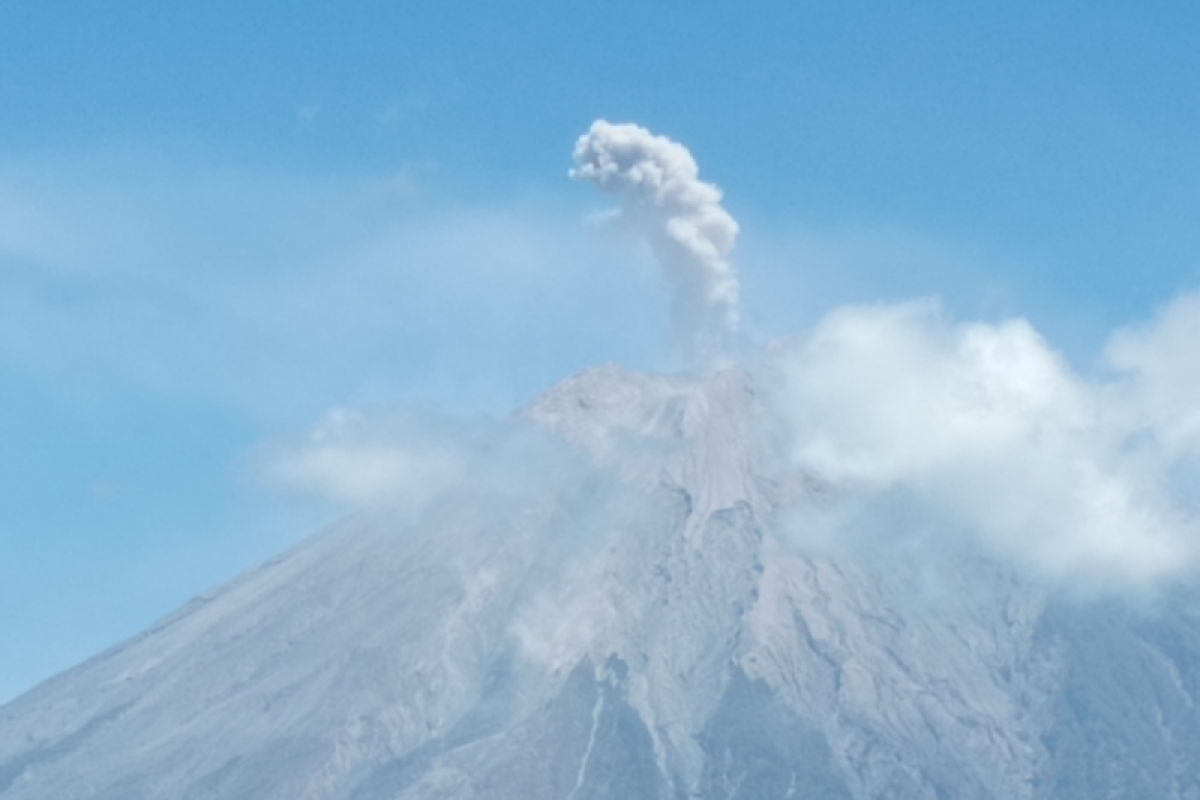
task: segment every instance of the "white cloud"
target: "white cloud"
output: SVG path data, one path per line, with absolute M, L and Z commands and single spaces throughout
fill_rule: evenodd
M 415 514 L 434 501 L 447 496 L 462 496 L 474 511 L 503 519 L 505 514 L 531 499 L 554 491 L 582 468 L 580 456 L 547 432 L 520 418 L 497 421 L 484 418 L 466 419 L 408 409 L 370 412 L 337 408 L 305 436 L 268 443 L 258 449 L 253 465 L 256 477 L 269 486 L 304 496 L 322 498 L 346 509 L 383 508 Z
M 1200 292 L 1179 296 L 1158 314 L 1151 323 L 1119 331 L 1110 342 L 1106 352 L 1107 362 L 1124 377 L 1117 389 L 1129 417 L 1123 423 L 1131 428 L 1150 431 L 1167 456 L 1172 458 L 1189 457 L 1200 450 Z
M 1199 320 L 1195 298 L 1184 298 L 1150 327 L 1117 333 L 1109 352 L 1118 376 L 1088 379 L 1076 374 L 1027 322 L 953 324 L 933 302 L 841 308 L 786 348 L 778 407 L 788 423 L 791 461 L 834 485 L 831 502 L 800 520 L 795 530 L 802 541 L 806 530 L 849 540 L 903 534 L 888 517 L 903 506 L 909 527 L 966 532 L 1048 574 L 1141 584 L 1181 572 L 1195 564 L 1199 532 L 1193 518 L 1196 490 L 1180 494 L 1179 466 L 1197 454 L 1193 423 L 1200 382 L 1182 377 L 1195 371 L 1184 344 Z
M 316 495 L 346 506 L 357 507 L 385 504 L 419 506 L 454 484 L 464 474 L 469 457 L 468 448 L 440 426 L 411 413 L 369 417 L 361 412 L 339 409 L 330 412 L 322 423 L 300 441 L 275 445 L 265 455 L 262 473 L 268 482 L 299 493 Z

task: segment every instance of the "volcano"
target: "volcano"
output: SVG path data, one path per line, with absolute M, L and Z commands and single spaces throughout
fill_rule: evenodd
M 1198 798 L 1200 790 L 1200 597 L 1180 587 L 1147 604 L 1064 597 L 972 547 L 864 547 L 831 553 L 805 552 L 787 535 L 789 510 L 820 502 L 832 488 L 813 475 L 776 468 L 761 426 L 762 402 L 748 373 L 731 367 L 701 378 L 649 375 L 604 366 L 567 380 L 515 415 L 511 423 L 538 458 L 506 458 L 500 469 L 470 474 L 413 513 L 384 509 L 352 516 L 225 586 L 201 596 L 146 632 L 39 686 L 0 710 L 0 797 L 10 800 L 359 800 L 787 798 Z

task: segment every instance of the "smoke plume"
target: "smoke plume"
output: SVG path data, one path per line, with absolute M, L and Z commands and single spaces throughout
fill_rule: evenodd
M 623 215 L 638 228 L 663 268 L 674 293 L 673 326 L 677 343 L 691 361 L 709 361 L 726 353 L 737 331 L 739 323 L 739 282 L 727 257 L 734 245 L 739 225 L 721 205 L 722 192 L 715 186 L 699 180 L 697 164 L 686 147 L 633 124 L 613 124 L 600 119 L 577 141 L 574 158 L 578 166 L 569 173 L 576 179 L 590 181 L 603 190 L 621 197 Z

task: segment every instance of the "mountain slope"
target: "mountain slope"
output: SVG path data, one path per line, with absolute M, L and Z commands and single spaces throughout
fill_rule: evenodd
M 534 465 L 503 462 L 436 500 L 415 518 L 398 510 L 355 516 L 180 610 L 152 630 L 38 687 L 0 710 L 0 798 L 76 800 L 185 799 L 648 798 L 1200 798 L 1200 624 L 1193 596 L 1181 592 L 1146 612 L 1116 602 L 1070 604 L 967 547 L 886 546 L 820 556 L 786 546 L 786 510 L 821 499 L 818 481 L 772 467 L 758 439 L 758 401 L 746 374 L 730 370 L 699 382 L 602 368 L 570 379 L 520 413 L 523 424 L 567 445 L 545 444 Z

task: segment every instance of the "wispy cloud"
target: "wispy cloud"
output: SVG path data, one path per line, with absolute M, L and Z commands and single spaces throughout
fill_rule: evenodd
M 274 444 L 260 455 L 260 473 L 269 483 L 291 491 L 320 496 L 346 507 L 401 504 L 419 506 L 460 480 L 470 459 L 470 444 L 458 431 L 443 422 L 408 412 L 369 416 L 361 411 L 340 409 L 330 412 L 322 423 L 300 440 Z
M 601 239 L 585 233 L 577 215 L 555 210 L 553 201 L 514 197 L 485 207 L 451 207 L 429 199 L 420 184 L 437 178 L 424 169 L 338 180 L 289 178 L 136 154 L 107 159 L 62 157 L 8 164 L 0 197 L 0 369 L 19 370 L 26 380 L 65 400 L 83 395 L 99 403 L 107 392 L 134 392 L 228 405 L 276 422 L 311 418 L 330 405 L 418 396 L 476 408 L 509 407 L 561 375 L 597 360 L 623 357 L 649 364 L 643 343 L 658 325 L 653 277 L 610 267 L 621 255 Z
M 477 514 L 501 520 L 537 498 L 549 496 L 583 472 L 584 457 L 539 426 L 520 418 L 457 417 L 409 408 L 387 410 L 337 409 L 328 413 L 320 424 L 303 436 L 277 439 L 259 446 L 251 462 L 256 479 L 270 488 L 327 501 L 344 510 L 380 509 L 414 518 L 432 503 L 458 497 Z

